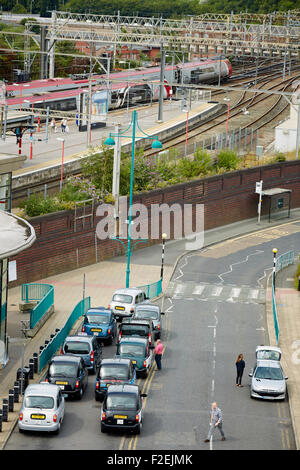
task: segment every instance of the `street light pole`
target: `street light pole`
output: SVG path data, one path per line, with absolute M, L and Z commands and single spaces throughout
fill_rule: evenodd
M 273 251 L 273 266 L 272 281 L 274 289 L 274 293 L 275 291 L 275 286 L 276 270 L 276 255 L 278 250 L 275 248 L 271 251 Z
M 132 206 L 133 190 L 134 168 L 135 147 L 136 127 L 136 120 L 137 112 L 135 109 L 133 112 L 133 117 L 132 122 L 133 126 L 132 131 L 132 140 L 131 161 L 131 165 L 130 188 L 129 208 L 128 229 L 128 242 L 127 257 L 126 280 L 126 288 L 130 287 L 129 286 L 130 270 L 131 244 L 131 233 L 132 211 Z
M 129 286 L 130 272 L 130 265 L 131 251 L 134 246 L 138 243 L 144 242 L 147 240 L 142 240 L 138 241 L 132 246 L 131 234 L 132 216 L 133 183 L 134 179 L 134 164 L 135 152 L 136 130 L 136 125 L 144 135 L 144 137 L 138 137 L 144 139 L 153 139 L 152 149 L 159 150 L 163 147 L 157 137 L 153 137 L 145 133 L 140 127 L 138 123 L 137 116 L 137 112 L 135 109 L 132 113 L 132 119 L 130 124 L 128 128 L 122 133 L 118 133 L 115 135 L 110 133 L 109 137 L 104 142 L 105 145 L 111 146 L 115 145 L 115 141 L 112 136 L 119 137 L 129 137 L 123 134 L 132 126 L 132 133 L 131 137 L 132 141 L 131 154 L 131 163 L 130 186 L 129 208 L 128 215 L 128 225 L 127 248 L 125 244 L 118 236 L 114 238 L 123 244 L 127 256 L 126 277 L 126 288 L 130 287 Z M 116 185 L 117 183 L 114 175 L 114 188 L 116 191 Z
M 60 187 L 60 191 L 62 190 L 63 182 L 63 173 L 64 157 L 64 147 L 65 139 L 61 138 L 57 138 L 57 140 L 62 142 L 62 153 L 61 166 L 61 170 Z

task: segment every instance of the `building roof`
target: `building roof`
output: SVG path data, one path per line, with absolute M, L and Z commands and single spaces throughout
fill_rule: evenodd
M 25 220 L 20 218 L 13 214 L 0 210 L 0 259 L 8 258 L 15 255 L 20 252 L 29 247 L 35 242 L 36 238 L 35 232 L 33 227 Z

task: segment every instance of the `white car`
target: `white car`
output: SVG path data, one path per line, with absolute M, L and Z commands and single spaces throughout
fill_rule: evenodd
M 136 288 L 122 288 L 124 289 L 119 289 L 113 294 L 111 304 L 108 306 L 112 311 L 116 320 L 120 321 L 124 318 L 130 317 L 134 314 L 136 306 L 146 301 L 147 299 L 145 292 L 143 290 Z
M 65 404 L 64 395 L 63 395 L 59 386 L 44 382 L 42 383 L 28 385 L 25 391 L 22 405 L 19 413 L 18 426 L 20 432 L 29 431 L 42 431 L 58 433 L 64 418 Z
M 256 349 L 256 362 L 249 375 L 251 378 L 250 397 L 268 400 L 285 400 L 287 391 L 286 382 L 287 378 L 283 373 L 280 363 L 281 355 L 281 351 L 278 347 L 272 346 L 258 346 Z

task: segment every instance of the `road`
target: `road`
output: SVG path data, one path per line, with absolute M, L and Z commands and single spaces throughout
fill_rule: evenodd
M 264 298 L 264 283 L 272 268 L 273 257 L 272 248 L 276 247 L 280 254 L 292 249 L 299 250 L 300 222 L 292 222 L 208 247 L 201 251 L 184 255 L 179 262 L 164 297 L 162 306 L 165 313 L 162 340 L 165 345 L 161 372 L 154 367 L 147 380 L 141 378 L 140 383 L 146 393 L 144 424 L 141 436 L 105 435 L 100 432 L 100 404 L 94 400 L 93 388 L 94 376 L 89 376 L 89 385 L 82 401 L 67 401 L 65 419 L 59 436 L 48 436 L 32 434 L 20 435 L 16 427 L 6 446 L 8 450 L 41 449 L 46 450 L 73 449 L 140 450 L 144 449 L 167 450 L 225 449 L 230 450 L 283 450 L 295 449 L 295 445 L 288 402 L 267 402 L 250 399 L 249 379 L 248 374 L 255 361 L 255 347 L 260 344 L 268 344 L 268 336 L 266 328 Z M 217 430 L 210 443 L 203 442 L 207 435 L 210 405 L 216 399 L 223 412 L 226 441 L 222 442 Z M 246 364 L 242 388 L 235 387 L 235 361 L 239 353 L 243 353 Z M 104 357 L 114 355 L 115 345 L 105 347 Z

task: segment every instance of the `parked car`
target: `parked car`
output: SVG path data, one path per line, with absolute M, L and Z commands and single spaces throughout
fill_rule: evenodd
M 135 311 L 136 306 L 141 303 L 146 301 L 147 299 L 145 292 L 143 290 L 136 288 L 125 288 L 123 289 L 119 289 L 113 294 L 111 303 L 108 307 L 113 311 L 115 317 L 118 321 L 122 321 L 123 318 L 132 316 Z
M 61 348 L 61 354 L 65 354 L 78 356 L 82 358 L 88 371 L 95 373 L 101 361 L 102 353 L 102 347 L 95 337 L 89 336 L 85 333 L 82 333 L 78 335 L 68 336 L 65 340 Z
M 287 391 L 286 383 L 287 377 L 284 376 L 281 366 L 279 361 L 267 360 L 257 360 L 253 369 L 249 375 L 252 379 L 251 381 L 250 394 L 251 398 L 258 398 L 268 400 L 285 400 Z
M 122 358 L 124 359 L 116 358 L 111 359 L 103 359 L 97 373 L 95 384 L 95 398 L 98 402 L 98 400 L 103 401 L 107 392 L 108 388 L 112 385 L 125 383 L 134 384 L 136 379 L 136 373 L 135 368 L 130 359 Z
M 282 353 L 280 348 L 275 346 L 268 346 L 260 345 L 262 346 L 257 346 L 256 351 L 256 359 L 261 360 L 271 360 L 280 361 Z
M 116 358 L 126 358 L 130 359 L 134 365 L 136 370 L 137 376 L 147 377 L 151 368 L 153 361 L 153 355 L 152 351 L 149 346 L 149 342 L 147 338 L 138 337 L 129 336 L 122 338 L 117 347 Z
M 152 320 L 147 319 L 125 318 L 120 325 L 119 330 L 118 343 L 122 337 L 127 336 L 137 336 L 145 338 L 148 338 L 150 348 L 154 348 L 155 337 L 154 328 Z
M 90 336 L 94 336 L 99 342 L 104 341 L 112 343 L 113 339 L 117 333 L 117 324 L 113 314 L 111 310 L 104 307 L 90 308 L 85 315 L 82 326 L 82 332 L 83 332 Z
M 64 416 L 65 408 L 65 403 L 63 394 L 59 386 L 47 383 L 41 383 L 37 384 L 32 384 L 28 385 L 25 391 L 23 400 L 19 414 L 18 423 L 19 432 L 30 431 L 42 431 L 59 433 Z
M 56 356 L 50 361 L 45 380 L 50 383 L 58 385 L 63 392 L 65 394 L 69 397 L 73 396 L 79 399 L 81 399 L 87 387 L 88 381 L 88 372 L 83 359 L 80 357 L 65 354 L 65 355 Z
M 140 435 L 143 423 L 143 398 L 148 395 L 142 393 L 137 385 L 111 385 L 104 400 L 101 411 L 101 432 L 120 430 L 128 432 L 129 431 Z
M 155 305 L 150 303 L 147 303 L 143 304 L 137 305 L 134 313 L 132 318 L 135 319 L 147 319 L 152 320 L 153 326 L 154 328 L 155 340 L 160 338 L 161 336 L 162 326 L 162 322 L 161 315 L 164 315 L 164 312 L 161 312 L 160 307 L 159 305 Z

